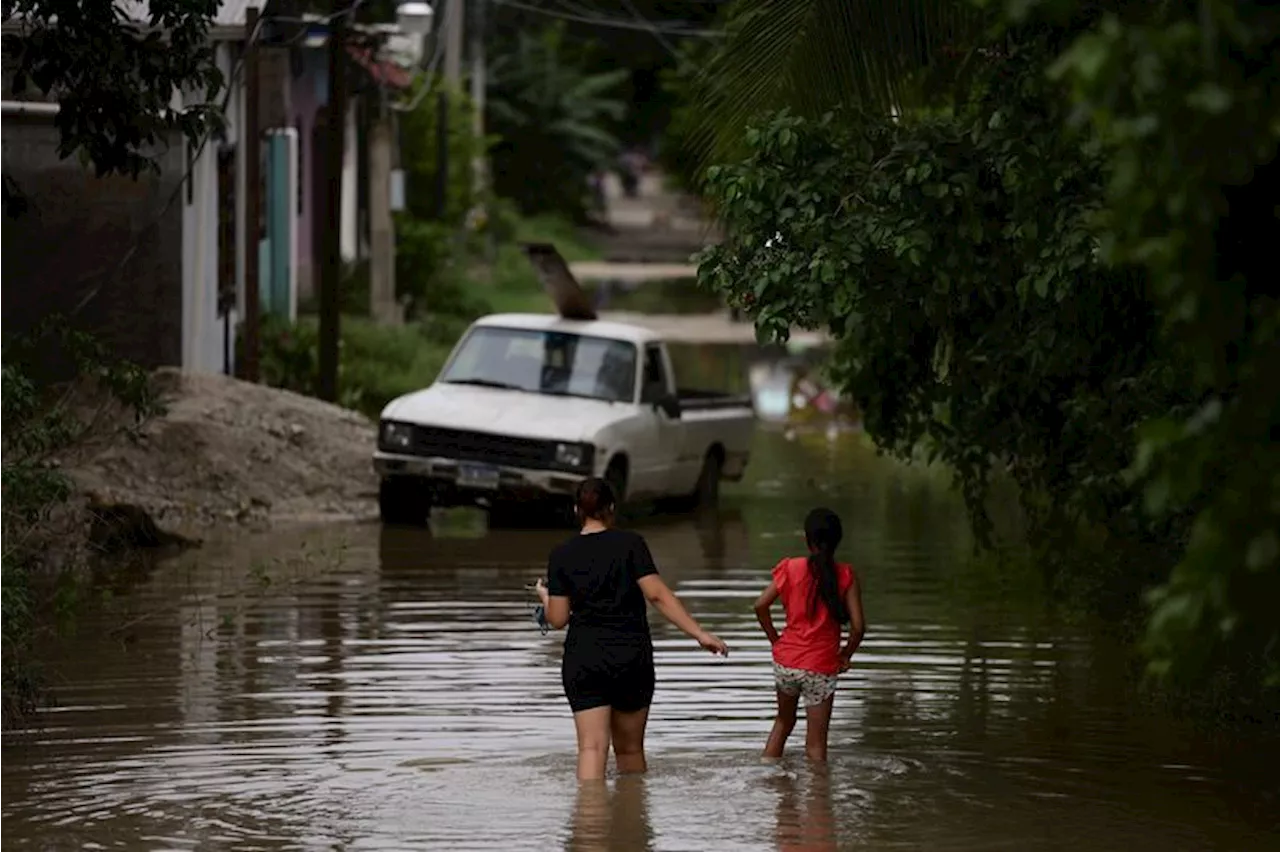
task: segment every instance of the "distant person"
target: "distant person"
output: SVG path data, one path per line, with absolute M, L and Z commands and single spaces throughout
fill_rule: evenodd
M 593 169 L 588 178 L 590 191 L 591 203 L 590 212 L 607 222 L 608 218 L 608 205 L 605 181 L 607 176 L 601 169 Z
M 539 579 L 535 587 L 545 610 L 546 623 L 555 630 L 569 625 L 562 665 L 562 681 L 574 718 L 578 744 L 577 776 L 580 781 L 604 779 L 611 742 L 619 773 L 645 772 L 644 736 L 655 685 L 654 656 L 646 612 L 646 601 L 708 652 L 725 657 L 728 652 L 725 642 L 701 628 L 658 574 L 645 540 L 637 533 L 613 528 L 617 501 L 609 483 L 595 476 L 582 482 L 576 491 L 575 508 L 582 531 L 551 552 L 546 583 Z
M 633 148 L 626 151 L 619 157 L 619 175 L 625 195 L 630 198 L 638 197 L 640 179 L 647 166 L 646 160 L 643 153 Z
M 780 758 L 796 722 L 798 704 L 802 699 L 806 710 L 806 756 L 815 761 L 827 760 L 828 734 L 838 676 L 847 669 L 866 632 L 858 578 L 850 565 L 836 562 L 834 554 L 844 535 L 839 517 L 828 509 L 816 508 L 807 515 L 804 526 L 809 555 L 784 559 L 772 570 L 772 579 L 755 603 L 756 616 L 772 646 L 778 712 L 763 755 L 767 758 Z M 781 597 L 786 619 L 785 629 L 780 633 L 772 622 L 771 605 Z M 849 637 L 841 649 L 841 625 L 849 623 Z

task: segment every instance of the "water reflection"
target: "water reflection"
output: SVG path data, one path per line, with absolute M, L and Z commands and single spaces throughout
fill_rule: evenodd
M 559 680 L 560 635 L 541 636 L 531 620 L 524 583 L 544 570 L 546 554 L 568 531 L 488 530 L 478 512 L 441 515 L 427 532 L 362 525 L 310 529 L 218 542 L 161 567 L 144 586 L 110 604 L 55 655 L 58 704 L 26 738 L 4 733 L 3 808 L 6 839 L 16 848 L 383 849 L 734 849 L 890 847 L 945 849 L 1276 849 L 1275 752 L 1262 743 L 1212 740 L 1138 702 L 1126 681 L 1123 650 L 1093 625 L 1060 619 L 1029 572 L 970 558 L 967 524 L 944 479 L 896 467 L 857 445 L 761 434 L 748 481 L 727 491 L 723 510 L 697 517 L 655 516 L 636 520 L 663 572 L 699 618 L 734 646 L 729 660 L 710 661 L 680 634 L 654 618 L 659 683 L 650 728 L 651 775 L 614 780 L 603 799 L 581 796 L 573 779 L 574 733 Z M 817 501 L 834 507 L 846 520 L 848 556 L 861 570 L 871 631 L 836 700 L 827 775 L 798 764 L 762 765 L 758 759 L 774 708 L 767 646 L 749 609 L 772 564 L 802 547 L 800 521 Z
M 587 783 L 579 785 L 572 819 L 571 834 L 565 848 L 571 852 L 650 852 L 653 848 L 654 835 L 649 820 L 648 799 L 644 776 L 622 776 L 617 779 L 613 788 L 603 783 Z
M 833 852 L 837 849 L 835 816 L 832 803 L 830 774 L 825 767 L 813 767 L 802 784 L 796 773 L 784 772 L 777 776 L 779 792 L 777 810 L 777 828 L 775 837 L 778 850 L 795 850 L 799 852 Z

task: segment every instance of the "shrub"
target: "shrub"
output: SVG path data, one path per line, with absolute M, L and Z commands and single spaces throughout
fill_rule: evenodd
M 400 395 L 428 386 L 438 373 L 467 321 L 456 318 L 435 318 L 402 326 L 381 326 L 365 318 L 343 317 L 340 330 L 339 385 L 339 404 L 376 418 L 387 402 Z M 274 318 L 264 318 L 262 331 L 261 378 L 265 384 L 315 396 L 318 373 L 318 328 L 315 319 L 305 318 L 293 324 Z
M 473 317 L 487 313 L 490 309 L 486 302 L 469 291 L 466 273 L 469 265 L 465 245 L 450 226 L 436 222 L 426 222 L 406 217 L 397 224 L 396 288 L 398 297 L 405 301 L 409 318 L 417 318 L 438 314 Z
M 72 483 L 57 465 L 56 457 L 91 438 L 107 411 L 121 407 L 133 414 L 134 426 L 162 409 L 147 372 L 134 364 L 112 361 L 97 340 L 67 328 L 59 317 L 49 317 L 31 335 L 5 342 L 0 392 L 3 402 L 2 488 L 3 492 L 0 531 L 3 547 L 0 601 L 2 624 L 3 719 L 7 726 L 35 709 L 41 685 L 34 650 L 46 607 L 36 592 L 38 575 L 62 576 L 80 567 L 59 557 L 72 552 L 66 530 L 51 521 L 56 511 L 67 504 L 73 493 Z M 68 363 L 72 372 L 66 381 L 38 378 L 32 367 Z M 65 606 L 70 599 L 61 594 L 57 599 Z

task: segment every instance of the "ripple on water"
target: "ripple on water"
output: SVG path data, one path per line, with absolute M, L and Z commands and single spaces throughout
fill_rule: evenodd
M 640 522 L 663 572 L 702 620 L 732 645 L 728 660 L 713 660 L 654 618 L 659 684 L 650 730 L 651 772 L 645 779 L 618 779 L 603 790 L 580 790 L 573 781 L 574 735 L 559 682 L 560 637 L 538 634 L 523 587 L 564 533 L 499 531 L 463 539 L 359 524 L 215 545 L 168 565 L 102 616 L 102 626 L 135 621 L 124 641 L 103 642 L 91 622 L 60 652 L 55 705 L 27 735 L 4 734 L 3 815 L 8 842 L 18 848 L 277 850 L 288 849 L 776 849 L 1263 849 L 1277 846 L 1273 788 L 1224 769 L 1221 751 L 1167 720 L 1134 708 L 1115 664 L 1116 648 L 1083 626 L 1058 624 L 1035 596 L 1024 600 L 970 566 L 960 509 L 934 485 L 852 449 L 844 454 L 763 437 L 758 470 L 718 516 Z M 854 483 L 821 496 L 847 517 L 849 555 L 863 579 L 871 631 L 835 701 L 829 768 L 814 772 L 801 761 L 803 722 L 786 761 L 765 764 L 758 756 L 774 712 L 769 651 L 749 609 L 772 564 L 795 551 L 810 481 Z

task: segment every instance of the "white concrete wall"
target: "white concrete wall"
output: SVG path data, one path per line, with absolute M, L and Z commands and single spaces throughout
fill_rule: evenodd
M 357 187 L 358 140 L 356 118 L 356 104 L 352 98 L 347 109 L 342 179 L 341 228 L 341 256 L 344 261 L 349 262 L 356 260 L 358 250 L 358 241 L 357 214 L 358 208 Z
M 183 227 L 182 369 L 195 372 L 222 373 L 229 367 L 224 356 L 224 318 L 218 317 L 218 184 L 217 175 L 218 141 L 210 138 L 190 168 L 191 192 L 184 186 L 181 199 Z M 217 61 L 227 80 L 232 79 L 232 50 L 224 44 L 217 47 Z M 227 107 L 230 118 L 238 115 L 239 99 L 234 94 Z M 231 121 L 227 129 L 227 140 L 234 140 L 237 122 Z M 237 252 L 237 277 L 242 281 L 243 265 Z M 233 342 L 235 317 L 231 317 Z

